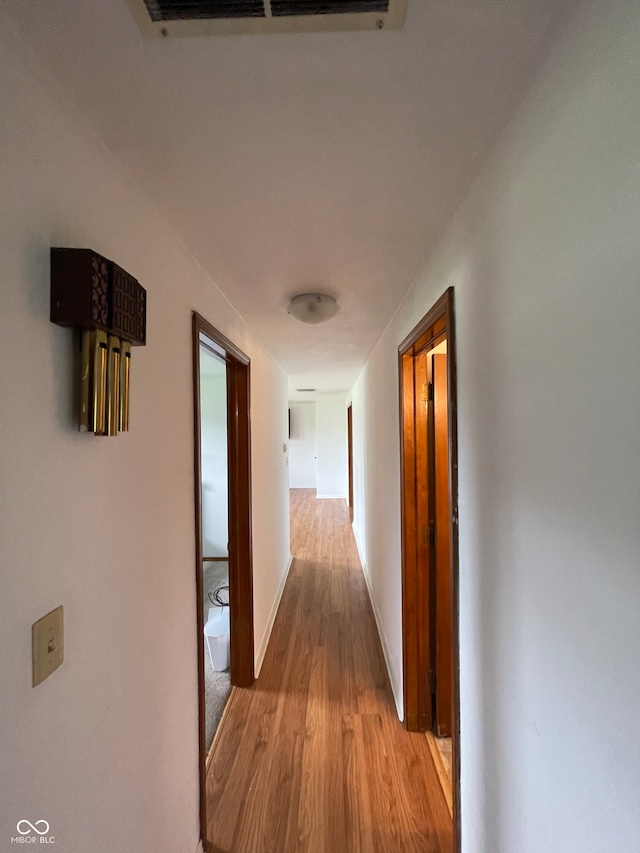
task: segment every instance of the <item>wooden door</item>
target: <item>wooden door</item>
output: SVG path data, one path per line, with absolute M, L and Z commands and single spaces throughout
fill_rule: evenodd
M 456 850 L 460 849 L 459 673 L 457 459 L 457 418 L 455 320 L 453 288 L 449 288 L 398 347 L 401 471 L 403 692 L 406 727 L 412 731 L 433 730 L 437 733 L 451 733 L 453 752 L 453 808 Z M 418 494 L 422 491 L 421 471 L 428 471 L 429 461 L 433 469 L 427 507 L 431 509 L 432 522 L 426 521 L 427 533 L 433 544 L 425 549 L 424 499 L 419 507 Z M 432 351 L 446 339 L 446 358 L 434 362 Z M 427 361 L 426 403 L 420 389 L 424 374 L 421 357 Z M 436 487 L 441 498 L 446 497 L 445 504 L 436 500 Z M 426 455 L 422 445 L 424 433 L 427 437 Z M 439 572 L 435 566 L 437 549 L 439 553 Z M 446 455 L 441 451 L 444 434 Z M 429 687 L 429 681 L 436 686 L 435 694 Z M 440 634 L 436 621 L 440 612 Z M 424 636 L 431 639 L 426 646 Z M 430 560 L 435 567 L 430 572 Z M 429 423 L 433 428 L 429 437 Z
M 438 736 L 451 736 L 452 731 L 453 647 L 451 554 L 451 517 L 449 477 L 447 362 L 447 354 L 431 355 L 432 393 L 434 463 L 433 468 L 434 526 L 434 605 L 435 639 L 433 655 L 435 698 L 434 702 L 435 720 L 434 730 Z
M 426 351 L 422 351 L 414 357 L 415 463 L 416 503 L 416 561 L 419 580 L 417 609 L 418 613 L 418 658 L 426 664 L 421 690 L 425 693 L 421 705 L 421 727 L 430 730 L 433 725 L 433 698 L 431 694 L 433 685 L 433 668 L 430 662 L 433 658 L 435 629 L 433 601 L 433 534 L 434 527 L 431 496 L 432 467 L 431 463 L 433 434 L 428 395 L 430 363 Z

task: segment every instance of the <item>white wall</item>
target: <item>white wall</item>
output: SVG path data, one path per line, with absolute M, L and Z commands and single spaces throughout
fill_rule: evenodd
M 261 643 L 289 556 L 287 469 L 282 447 L 287 435 L 286 377 L 151 206 L 140 197 L 3 17 L 0 32 L 0 282 L 2 305 L 0 317 L 0 572 L 0 653 L 2 680 L 0 711 L 0 847 L 7 850 L 18 819 L 47 819 L 57 847 L 68 853 L 127 851 L 194 853 L 198 832 L 197 723 L 191 345 L 191 310 L 195 308 L 251 357 L 254 567 L 256 647 Z M 148 291 L 148 345 L 132 352 L 131 432 L 109 439 L 79 434 L 73 419 L 73 332 L 49 323 L 49 246 L 88 246 L 118 262 L 138 278 Z M 65 607 L 65 663 L 38 688 L 31 688 L 31 623 L 60 603 Z
M 353 520 L 352 527 L 365 575 L 368 579 L 366 552 L 366 520 L 368 516 L 366 501 L 366 497 L 368 493 L 368 470 L 365 462 L 367 454 L 367 439 L 368 433 L 366 415 L 369 410 L 369 405 L 365 395 L 366 382 L 364 380 L 367 370 L 366 365 L 357 382 L 347 399 L 347 405 L 352 404 L 352 446 L 353 464 L 352 468 L 353 482 Z
M 320 394 L 316 400 L 317 498 L 347 498 L 348 490 L 347 418 L 345 396 L 334 394 Z
M 346 400 L 343 394 L 320 394 L 314 402 L 290 402 L 291 418 L 291 434 L 289 445 L 290 488 L 317 488 L 317 498 L 346 498 L 348 490 Z
M 316 488 L 316 407 L 314 402 L 289 402 L 290 413 L 291 433 L 289 441 L 289 479 L 291 488 Z
M 203 556 L 208 557 L 228 556 L 228 513 L 227 408 L 226 365 L 201 347 L 200 352 L 201 366 L 200 387 L 201 411 L 202 513 Z
M 399 445 L 397 346 L 448 286 L 456 287 L 459 411 L 462 794 L 463 853 L 627 853 L 638 848 L 640 833 L 640 424 L 640 6 L 635 0 L 586 5 L 560 36 L 543 69 L 432 259 L 383 335 L 353 391 L 355 458 L 355 520 L 398 698 L 401 694 Z M 614 345 L 602 349 L 603 335 Z

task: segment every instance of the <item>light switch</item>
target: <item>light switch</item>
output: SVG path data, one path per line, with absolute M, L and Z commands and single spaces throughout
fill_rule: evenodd
M 63 606 L 60 606 L 44 616 L 32 625 L 32 662 L 33 688 L 43 681 L 62 664 L 64 657 Z

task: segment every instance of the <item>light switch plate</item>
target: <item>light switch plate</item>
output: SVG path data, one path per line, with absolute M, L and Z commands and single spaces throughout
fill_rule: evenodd
M 60 606 L 44 616 L 32 625 L 32 662 L 33 688 L 43 681 L 63 663 L 64 655 L 63 606 Z

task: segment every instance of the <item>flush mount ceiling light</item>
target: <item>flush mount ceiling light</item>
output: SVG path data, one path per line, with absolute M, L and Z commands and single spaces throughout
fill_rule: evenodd
M 290 302 L 286 311 L 296 319 L 307 324 L 319 324 L 327 321 L 335 316 L 339 310 L 339 306 L 335 299 L 329 295 L 317 293 L 305 293 L 295 296 Z

